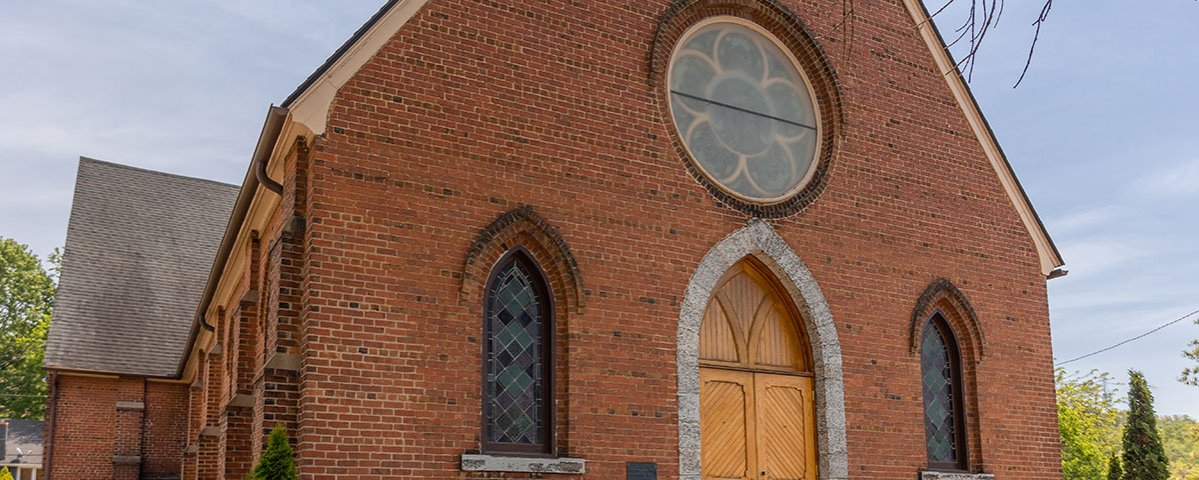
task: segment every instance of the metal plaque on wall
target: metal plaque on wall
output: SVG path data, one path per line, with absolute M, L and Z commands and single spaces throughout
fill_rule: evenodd
M 656 463 L 634 462 L 628 462 L 627 465 L 626 480 L 657 480 L 657 470 Z

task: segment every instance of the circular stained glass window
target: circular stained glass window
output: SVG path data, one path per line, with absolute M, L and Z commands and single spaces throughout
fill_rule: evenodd
M 684 34 L 673 54 L 668 75 L 669 93 L 672 116 L 684 144 L 703 174 L 733 196 L 753 203 L 768 204 L 781 202 L 802 189 L 814 173 L 820 140 L 818 118 L 809 86 L 795 59 L 781 47 L 778 40 L 758 27 L 731 17 L 717 17 L 697 25 Z

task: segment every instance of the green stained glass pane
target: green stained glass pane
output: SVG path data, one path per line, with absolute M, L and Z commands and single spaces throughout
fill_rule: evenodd
M 958 459 L 957 417 L 955 397 L 954 358 L 944 334 L 933 319 L 927 324 L 923 332 L 921 351 L 921 361 L 927 447 L 929 461 L 940 463 L 956 463 Z
M 542 406 L 545 401 L 542 374 L 542 301 L 532 275 L 518 262 L 511 262 L 495 278 L 487 296 L 489 332 L 487 361 L 489 398 L 486 407 L 489 424 L 488 434 L 490 442 L 517 444 L 540 444 L 543 440 Z

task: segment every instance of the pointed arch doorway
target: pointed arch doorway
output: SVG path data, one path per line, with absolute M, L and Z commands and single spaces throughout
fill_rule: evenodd
M 699 335 L 700 424 L 702 447 L 702 479 L 707 480 L 814 480 L 818 478 L 813 364 L 808 340 L 799 312 L 768 269 L 750 256 L 735 263 L 717 283 L 703 316 Z

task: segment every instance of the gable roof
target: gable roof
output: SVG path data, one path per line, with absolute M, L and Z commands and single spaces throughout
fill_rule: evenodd
M 957 103 L 962 110 L 971 129 L 996 173 L 1012 204 L 1031 237 L 1039 257 L 1042 273 L 1049 278 L 1064 275 L 1064 271 L 1054 271 L 1064 265 L 1064 260 L 1023 188 L 989 124 L 983 115 L 975 97 L 958 69 L 938 28 L 921 0 L 903 0 L 920 34 L 930 51 L 936 66 L 943 76 Z
M 196 308 L 238 191 L 238 186 L 81 158 L 68 228 L 61 275 L 46 347 L 45 366 L 50 369 L 127 374 L 161 377 L 174 376 L 190 332 Z
M 305 125 L 309 131 L 317 135 L 324 134 L 329 109 L 338 90 L 348 81 L 386 44 L 414 17 L 429 0 L 388 0 L 380 9 L 284 100 L 282 107 L 288 110 L 293 121 Z
M 203 281 L 200 300 L 195 306 L 191 322 L 192 328 L 172 378 L 188 378 L 197 344 L 212 340 L 205 337 L 203 317 L 221 283 L 222 273 L 236 253 L 235 242 L 246 233 L 246 226 L 254 221 L 252 211 L 258 204 L 260 184 L 257 173 L 270 177 L 270 164 L 278 165 L 277 159 L 286 153 L 291 144 L 289 140 L 299 136 L 316 136 L 324 134 L 329 110 L 337 91 L 405 25 L 429 0 L 388 0 L 376 13 L 285 99 L 281 107 L 271 106 L 250 162 L 246 178 L 225 226 L 217 230 L 225 233 L 219 241 L 207 280 Z
M 0 423 L 8 423 L 6 437 L 0 440 L 5 442 L 4 455 L 0 460 L 4 463 L 0 466 L 17 465 L 42 465 L 44 427 L 44 420 L 4 420 Z
M 903 0 L 903 4 L 909 12 L 920 35 L 928 47 L 936 65 L 943 75 L 957 103 L 964 113 L 971 128 L 1032 240 L 1038 255 L 1042 273 L 1048 277 L 1055 275 L 1055 270 L 1064 264 L 1062 257 L 1014 172 L 968 86 L 960 75 L 943 39 L 929 15 L 921 0 Z M 425 5 L 428 0 L 389 0 L 285 100 L 282 106 L 289 110 L 289 119 L 304 125 L 315 135 L 324 134 L 326 118 L 336 91 L 351 77 Z

